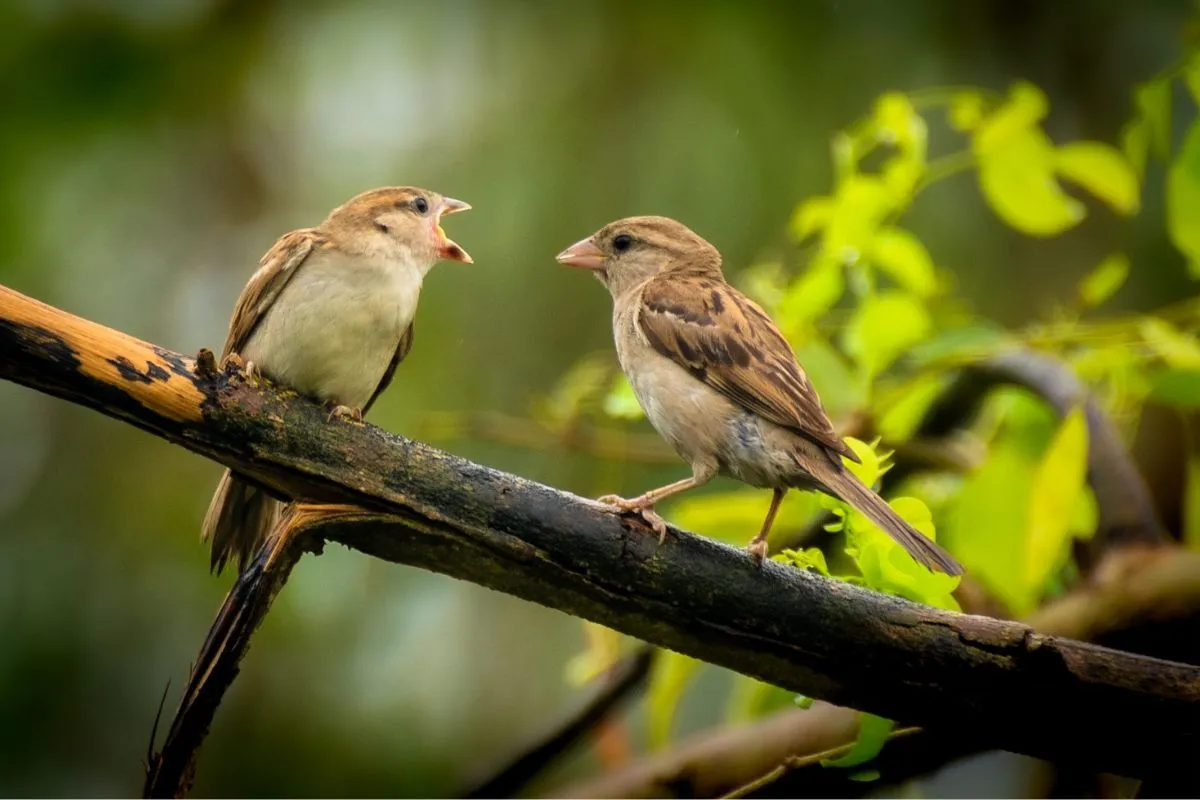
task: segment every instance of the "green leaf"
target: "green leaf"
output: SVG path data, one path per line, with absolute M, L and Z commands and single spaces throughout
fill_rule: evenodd
M 867 296 L 860 306 L 856 309 L 842 335 L 843 348 L 858 364 L 861 372 L 868 382 L 885 369 L 905 351 L 931 335 L 933 327 L 929 313 L 921 300 L 905 292 L 890 290 Z
M 1157 78 L 1141 85 L 1135 89 L 1134 96 L 1135 107 L 1138 117 L 1145 120 L 1147 125 L 1151 144 L 1156 155 L 1165 160 L 1169 155 L 1171 138 L 1171 84 L 1169 79 Z
M 1098 306 L 1118 291 L 1127 279 L 1130 269 L 1130 262 L 1127 256 L 1122 253 L 1113 253 L 1107 257 L 1089 273 L 1079 285 L 1078 292 L 1081 304 L 1087 308 Z
M 656 660 L 648 691 L 649 743 L 652 749 L 659 750 L 669 745 L 675 713 L 687 688 L 695 677 L 702 662 L 673 651 L 663 651 Z
M 802 570 L 814 571 L 826 577 L 832 577 L 828 567 L 824 553 L 819 548 L 814 547 L 803 550 L 787 549 L 772 557 L 773 559 L 790 565 Z
M 1114 209 L 1118 213 L 1129 216 L 1138 212 L 1140 201 L 1140 187 L 1136 172 L 1120 151 L 1106 144 L 1095 142 L 1074 142 L 1056 149 L 1055 166 L 1059 175 L 1080 185 Z
M 791 329 L 809 324 L 836 304 L 845 292 L 845 280 L 842 265 L 830 257 L 818 257 L 810 266 L 789 288 L 779 305 L 778 313 L 780 325 L 787 329 Z
M 851 514 L 852 524 L 851 536 L 855 558 L 867 586 L 878 591 L 947 610 L 960 611 L 959 605 L 952 595 L 960 582 L 961 578 L 932 571 L 920 564 L 897 543 L 857 511 Z M 928 506 L 915 497 L 896 497 L 889 504 L 903 519 L 930 539 L 936 541 L 936 532 Z
M 793 700 L 793 704 L 798 708 L 805 710 L 810 709 L 815 702 L 814 698 L 803 695 L 796 695 Z
M 1200 408 L 1200 370 L 1180 369 L 1167 369 L 1158 374 L 1154 380 L 1149 398 L 1160 403 L 1185 408 Z
M 795 347 L 797 359 L 802 364 L 809 379 L 814 385 L 820 387 L 820 397 L 827 412 L 835 417 L 863 407 L 867 401 L 864 386 L 856 378 L 851 365 L 829 342 L 822 338 L 812 338 Z
M 618 373 L 604 399 L 603 406 L 604 413 L 613 418 L 633 420 L 640 419 L 644 413 L 628 381 L 622 373 Z
M 1189 270 L 1193 277 L 1200 277 L 1200 122 L 1194 122 L 1190 127 L 1180 150 L 1168 168 L 1166 202 L 1167 230 L 1170 239 L 1189 261 Z
M 881 774 L 879 770 L 871 769 L 856 772 L 848 776 L 849 780 L 857 782 L 875 782 L 881 778 Z
M 1166 321 L 1152 317 L 1146 317 L 1140 322 L 1139 329 L 1143 339 L 1157 356 L 1163 360 L 1168 366 L 1179 369 L 1200 369 L 1200 347 L 1195 338 L 1181 331 Z
M 1024 581 L 1029 588 L 1042 587 L 1049 577 L 1060 568 L 1069 556 L 1070 522 L 1084 490 L 1087 464 L 1088 434 L 1085 415 L 1082 407 L 1077 407 L 1067 414 L 1052 440 L 1036 471 L 1032 485 L 1024 563 Z
M 789 229 L 793 237 L 798 241 L 802 241 L 812 234 L 824 229 L 832 217 L 834 210 L 834 199 L 826 196 L 817 196 L 802 202 L 796 209 L 789 224 Z
M 918 161 L 923 162 L 925 157 L 927 142 L 927 126 L 924 119 L 916 110 L 911 101 L 905 94 L 898 92 L 888 92 L 879 97 L 875 105 L 874 117 L 879 135 L 884 141 L 892 144 Z
M 933 337 L 914 346 L 907 357 L 914 367 L 922 367 L 942 363 L 950 364 L 975 361 L 994 353 L 1011 343 L 1010 335 L 1002 328 L 991 323 L 981 322 L 970 325 L 941 331 Z
M 1123 126 L 1120 133 L 1121 146 L 1123 152 L 1139 178 L 1144 177 L 1146 164 L 1148 157 L 1152 132 L 1148 121 L 1139 118 L 1130 121 Z
M 1015 229 L 1032 236 L 1053 236 L 1073 227 L 1085 217 L 1084 206 L 1065 193 L 1054 177 L 1055 151 L 1048 137 L 1039 129 L 1030 129 L 1008 135 L 1003 147 L 992 147 L 985 152 L 977 147 L 979 161 L 978 180 L 985 199 L 1001 219 Z
M 849 751 L 840 757 L 821 760 L 823 767 L 846 768 L 859 766 L 868 762 L 875 758 L 886 743 L 894 727 L 894 721 L 864 712 L 860 712 L 860 723 L 857 737 Z
M 950 380 L 947 375 L 936 372 L 927 372 L 918 375 L 904 384 L 895 394 L 896 400 L 879 411 L 877 415 L 876 429 L 885 440 L 896 442 L 903 441 L 911 437 L 929 409 L 944 391 Z
M 856 264 L 868 250 L 878 227 L 896 207 L 896 199 L 889 188 L 880 177 L 871 175 L 855 174 L 844 180 L 838 188 L 835 198 L 835 208 L 826 228 L 822 243 L 824 252 L 840 264 Z
M 1192 453 L 1188 459 L 1183 504 L 1183 525 L 1182 538 L 1185 545 L 1192 549 L 1200 549 L 1200 455 Z
M 907 290 L 920 297 L 928 297 L 937 290 L 937 279 L 932 258 L 918 237 L 904 229 L 889 226 L 882 228 L 877 232 L 872 245 L 870 260 L 881 270 Z
M 975 133 L 972 144 L 973 149 L 979 158 L 984 159 L 1009 148 L 1016 142 L 1026 138 L 1033 132 L 1035 127 L 1048 113 L 1049 105 L 1045 94 L 1037 87 L 1027 82 L 1018 82 L 1012 87 L 1004 104 L 984 120 Z
M 1025 540 L 1021 534 L 1027 530 L 1033 477 L 1058 423 L 1053 413 L 1041 402 L 1026 392 L 1005 387 L 991 393 L 981 408 L 975 433 L 989 443 L 986 459 L 964 479 L 958 492 L 950 497 L 943 510 L 938 530 L 939 538 L 964 565 L 970 575 L 1012 609 L 1015 615 L 1022 616 L 1035 609 L 1040 598 L 1040 587 L 1032 587 L 1024 581 Z
M 949 105 L 947 115 L 949 125 L 955 130 L 965 133 L 973 131 L 977 128 L 984 118 L 984 101 L 981 93 L 974 90 L 959 91 L 953 96 Z

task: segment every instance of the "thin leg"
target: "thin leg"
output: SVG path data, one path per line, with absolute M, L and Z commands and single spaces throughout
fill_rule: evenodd
M 773 492 L 772 501 L 760 531 L 748 545 L 747 550 L 756 561 L 761 563 L 767 553 L 767 539 L 782 501 L 787 491 L 787 488 L 776 488 Z
M 607 495 L 600 498 L 598 502 L 611 507 L 619 513 L 630 512 L 637 512 L 655 532 L 659 534 L 660 543 L 665 540 L 667 526 L 665 522 L 653 509 L 654 505 L 669 497 L 690 489 L 705 485 L 715 476 L 717 469 L 693 465 L 693 476 L 647 492 L 635 498 L 628 499 L 613 495 Z

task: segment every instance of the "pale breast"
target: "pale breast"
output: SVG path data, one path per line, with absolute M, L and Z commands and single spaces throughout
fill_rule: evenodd
M 348 259 L 335 255 L 307 260 L 282 292 L 243 350 L 243 356 L 261 366 L 265 373 L 303 393 L 358 409 L 365 405 L 380 384 L 402 335 L 414 318 L 421 284 L 420 277 L 392 264 Z

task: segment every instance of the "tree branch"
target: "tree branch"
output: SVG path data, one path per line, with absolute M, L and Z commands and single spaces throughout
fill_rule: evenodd
M 816 698 L 916 724 L 965 731 L 996 747 L 1136 776 L 1186 763 L 1200 744 L 1200 669 L 1038 634 L 1026 625 L 935 610 L 772 563 L 757 566 L 740 550 L 671 529 L 664 545 L 633 519 L 615 517 L 590 501 L 470 462 L 367 425 L 328 422 L 323 408 L 292 393 L 250 384 L 233 371 L 217 372 L 209 357 L 194 361 L 0 289 L 0 376 L 102 411 L 235 469 L 282 496 L 312 502 L 352 503 L 369 510 L 352 520 L 326 523 L 319 534 L 377 557 L 458 577 L 612 627 L 627 634 Z
M 588 797 L 694 797 L 723 795 L 738 790 L 739 796 L 859 796 L 921 776 L 957 759 L 988 749 L 986 743 L 951 730 L 910 730 L 902 742 L 892 740 L 866 768 L 880 771 L 882 781 L 869 783 L 849 782 L 850 771 L 824 768 L 810 754 L 847 745 L 855 737 L 857 712 L 840 707 L 837 714 L 788 709 L 745 726 L 701 731 L 666 753 L 653 755 L 620 770 L 565 787 L 554 787 L 553 796 Z M 1148 551 L 1114 549 L 1088 582 L 1034 613 L 1027 622 L 1040 633 L 1091 640 L 1122 642 L 1141 630 L 1155 635 L 1136 637 L 1146 655 L 1174 657 L 1192 662 L 1200 653 L 1200 553 L 1167 546 Z M 769 759 L 758 760 L 766 742 L 770 742 Z M 760 767 L 756 773 L 742 768 L 743 763 Z

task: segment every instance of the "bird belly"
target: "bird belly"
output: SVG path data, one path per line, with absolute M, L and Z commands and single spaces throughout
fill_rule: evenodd
M 316 399 L 360 409 L 368 402 L 380 384 L 405 330 L 414 318 L 419 285 L 411 291 L 397 277 L 393 268 L 307 263 L 286 286 L 241 353 L 270 377 Z
M 796 486 L 804 483 L 795 455 L 796 449 L 795 435 L 752 413 L 740 409 L 729 419 L 720 454 L 721 474 L 737 479 L 753 486 L 778 488 Z

